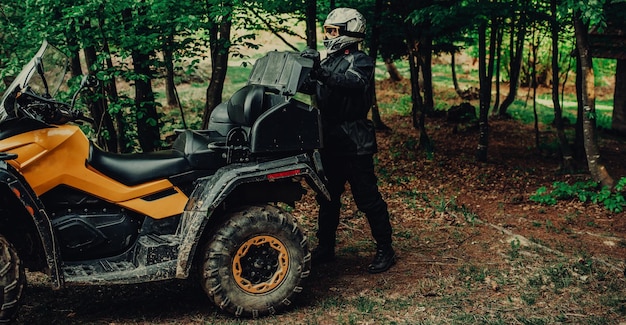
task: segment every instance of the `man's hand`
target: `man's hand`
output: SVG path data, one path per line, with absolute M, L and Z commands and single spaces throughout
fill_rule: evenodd
M 306 50 L 302 51 L 300 55 L 305 58 L 313 60 L 314 64 L 310 73 L 311 78 L 317 80 L 324 82 L 329 78 L 330 72 L 321 67 L 320 62 L 320 54 L 316 49 L 307 48 Z
M 323 84 L 330 77 L 331 73 L 330 71 L 324 68 L 320 67 L 316 69 L 311 70 L 310 74 L 311 78 L 322 82 Z
M 308 48 L 300 53 L 301 57 L 313 60 L 313 67 L 310 74 L 311 78 L 323 82 L 330 77 L 330 71 L 326 70 L 320 64 L 320 53 L 316 49 Z
M 313 70 L 316 70 L 320 68 L 320 61 L 321 61 L 320 57 L 320 53 L 316 50 L 311 48 L 308 48 L 303 51 L 299 54 L 303 57 L 306 58 L 313 60 L 314 65 L 313 66 Z

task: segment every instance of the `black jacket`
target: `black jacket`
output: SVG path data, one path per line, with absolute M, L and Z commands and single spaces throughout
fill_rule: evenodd
M 374 85 L 374 74 L 375 62 L 371 57 L 353 47 L 337 52 L 321 61 L 321 67 L 324 71 L 317 73 L 318 81 L 307 86 L 315 86 L 313 90 L 315 94 L 316 103 L 321 113 L 323 135 L 324 153 L 343 156 L 372 154 L 376 152 L 377 148 L 373 123 L 367 119 L 368 113 L 372 104 Z

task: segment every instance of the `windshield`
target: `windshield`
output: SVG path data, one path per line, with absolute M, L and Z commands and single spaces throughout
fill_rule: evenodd
M 55 47 L 44 41 L 39 50 L 10 85 L 4 94 L 0 103 L 0 121 L 15 116 L 14 105 L 16 91 L 29 87 L 36 93 L 43 96 L 47 95 L 54 96 L 62 85 L 68 68 L 68 57 Z M 38 72 L 38 65 L 40 68 Z

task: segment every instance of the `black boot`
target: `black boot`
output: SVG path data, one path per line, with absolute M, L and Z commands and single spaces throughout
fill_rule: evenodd
M 331 262 L 335 260 L 335 252 L 334 247 L 330 246 L 324 246 L 320 245 L 311 251 L 311 262 L 313 265 L 317 265 L 326 263 Z
M 395 253 L 391 245 L 384 245 L 377 248 L 376 254 L 372 262 L 368 267 L 368 272 L 372 274 L 380 273 L 387 271 L 390 267 L 394 265 L 396 260 L 395 257 Z

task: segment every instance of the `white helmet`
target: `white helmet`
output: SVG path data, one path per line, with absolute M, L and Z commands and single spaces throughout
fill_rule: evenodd
M 324 29 L 325 35 L 323 43 L 329 55 L 350 45 L 363 41 L 365 34 L 366 21 L 362 14 L 356 10 L 351 8 L 336 8 L 330 12 L 324 23 Z

